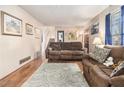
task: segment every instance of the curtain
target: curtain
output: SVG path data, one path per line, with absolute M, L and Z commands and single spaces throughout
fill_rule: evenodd
M 106 15 L 105 22 L 105 44 L 108 45 L 112 45 L 112 37 L 110 29 L 110 13 Z
M 121 7 L 121 45 L 124 45 L 124 5 L 122 6 Z

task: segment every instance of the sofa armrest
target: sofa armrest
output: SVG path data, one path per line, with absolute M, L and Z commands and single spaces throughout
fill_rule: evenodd
M 83 60 L 87 59 L 91 59 L 92 58 L 88 55 L 90 54 L 84 53 L 83 56 Z
M 49 52 L 53 50 L 48 49 L 51 47 L 47 46 L 46 51 L 45 49 L 46 58 L 49 58 Z
M 49 53 L 49 49 L 47 47 L 45 51 L 46 58 L 48 58 Z
M 93 82 L 94 85 L 93 86 L 103 87 L 107 87 L 110 86 L 110 80 L 109 76 L 104 73 L 97 65 L 94 65 L 91 69 L 91 77 L 92 77 L 94 84 Z
M 87 48 L 82 48 L 81 50 L 85 52 L 86 54 L 87 52 Z
M 123 86 L 124 88 L 124 75 L 119 75 L 121 76 L 116 76 L 111 78 L 111 82 L 112 86 L 118 87 L 122 87 Z

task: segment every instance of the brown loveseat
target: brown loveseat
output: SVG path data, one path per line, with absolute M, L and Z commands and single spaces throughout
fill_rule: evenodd
M 50 60 L 82 60 L 82 58 L 84 51 L 82 48 L 82 43 L 80 42 L 50 42 L 48 46 L 47 45 L 46 54 L 46 58 L 48 58 Z
M 83 58 L 83 67 L 84 75 L 86 79 L 90 86 L 97 86 L 101 87 L 116 86 L 124 86 L 124 74 L 122 75 L 111 77 L 110 76 L 111 72 L 112 74 L 113 68 L 111 67 L 107 67 L 102 64 L 103 63 L 98 63 L 98 62 L 87 55 Z M 105 48 L 107 48 L 111 49 L 111 51 L 109 56 L 113 57 L 114 59 L 114 63 L 117 64 L 118 62 L 123 60 L 124 62 L 124 47 L 119 47 L 105 46 Z

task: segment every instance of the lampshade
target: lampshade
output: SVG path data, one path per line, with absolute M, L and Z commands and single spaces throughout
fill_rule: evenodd
M 95 37 L 93 41 L 93 44 L 97 45 L 101 45 L 102 43 L 101 39 L 99 37 Z

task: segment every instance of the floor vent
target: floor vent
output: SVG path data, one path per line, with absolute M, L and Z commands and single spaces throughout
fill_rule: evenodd
M 21 64 L 31 59 L 31 56 L 27 56 L 29 57 L 26 57 L 20 60 L 19 64 Z

